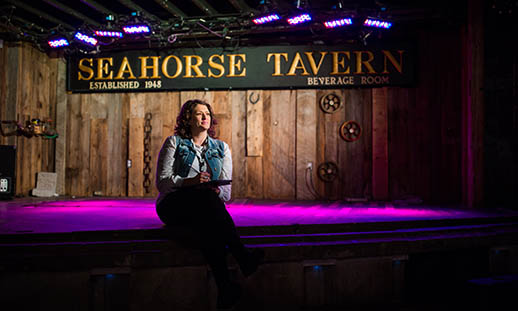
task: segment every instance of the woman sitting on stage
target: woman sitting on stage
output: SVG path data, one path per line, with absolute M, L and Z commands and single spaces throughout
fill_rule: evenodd
M 240 286 L 230 280 L 226 259 L 226 249 L 230 251 L 238 263 L 244 276 L 248 276 L 256 271 L 264 256 L 264 252 L 260 249 L 248 250 L 241 242 L 232 219 L 227 210 L 224 202 L 229 200 L 231 195 L 231 185 L 216 182 L 232 179 L 232 161 L 229 146 L 224 142 L 214 138 L 215 134 L 214 126 L 216 122 L 211 105 L 201 100 L 190 100 L 184 103 L 178 116 L 174 135 L 167 138 L 161 149 L 158 157 L 156 183 L 159 193 L 156 204 L 157 213 L 162 222 L 169 226 L 189 226 L 199 239 L 202 251 L 213 272 L 218 289 L 217 308 L 229 308 L 236 304 L 241 294 Z

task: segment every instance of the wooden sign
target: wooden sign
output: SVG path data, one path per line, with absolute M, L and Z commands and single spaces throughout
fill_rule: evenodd
M 137 51 L 128 51 L 92 56 L 72 56 L 68 58 L 67 90 L 74 92 L 107 92 L 229 89 L 320 88 L 371 87 L 414 84 L 415 52 L 410 45 L 400 45 L 377 47 L 353 46 L 286 46 L 248 47 L 232 49 L 176 49 L 168 51 L 141 50 Z

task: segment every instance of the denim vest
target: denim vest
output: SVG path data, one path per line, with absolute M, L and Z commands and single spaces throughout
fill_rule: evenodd
M 173 170 L 174 172 L 182 177 L 187 177 L 196 154 L 193 143 L 190 139 L 185 139 L 175 135 L 176 141 L 176 150 L 174 158 L 175 158 Z M 212 180 L 216 180 L 219 179 L 223 163 L 224 155 L 224 144 L 222 141 L 214 139 L 208 136 L 207 141 L 208 147 L 204 155 L 204 157 L 210 170 Z

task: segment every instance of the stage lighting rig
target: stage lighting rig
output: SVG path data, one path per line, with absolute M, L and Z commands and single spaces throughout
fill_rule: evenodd
M 123 34 L 119 27 L 113 25 L 116 23 L 116 17 L 113 15 L 107 15 L 105 18 L 108 24 L 104 27 L 99 28 L 94 31 L 95 36 L 100 37 L 105 37 L 110 38 L 119 39 L 123 38 Z
M 131 16 L 123 17 L 119 19 L 118 23 L 124 34 L 133 36 L 144 35 L 144 36 L 152 34 L 153 30 L 151 23 L 141 16 L 140 12 L 131 12 Z

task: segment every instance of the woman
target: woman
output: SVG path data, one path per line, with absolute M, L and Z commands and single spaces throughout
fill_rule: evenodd
M 174 135 L 167 138 L 160 151 L 158 159 L 156 185 L 159 191 L 156 205 L 158 217 L 168 226 L 189 226 L 199 239 L 202 251 L 213 272 L 218 289 L 218 308 L 231 308 L 238 300 L 241 293 L 240 285 L 230 281 L 226 258 L 226 248 L 232 253 L 245 276 L 249 276 L 256 271 L 264 256 L 262 250 L 257 249 L 251 251 L 244 247 L 236 231 L 235 225 L 225 206 L 224 202 L 229 200 L 231 195 L 231 184 L 217 186 L 209 181 L 230 180 L 232 176 L 232 162 L 230 150 L 227 144 L 215 138 L 214 127 L 216 123 L 211 105 L 201 100 L 190 100 L 184 103 L 178 116 Z

